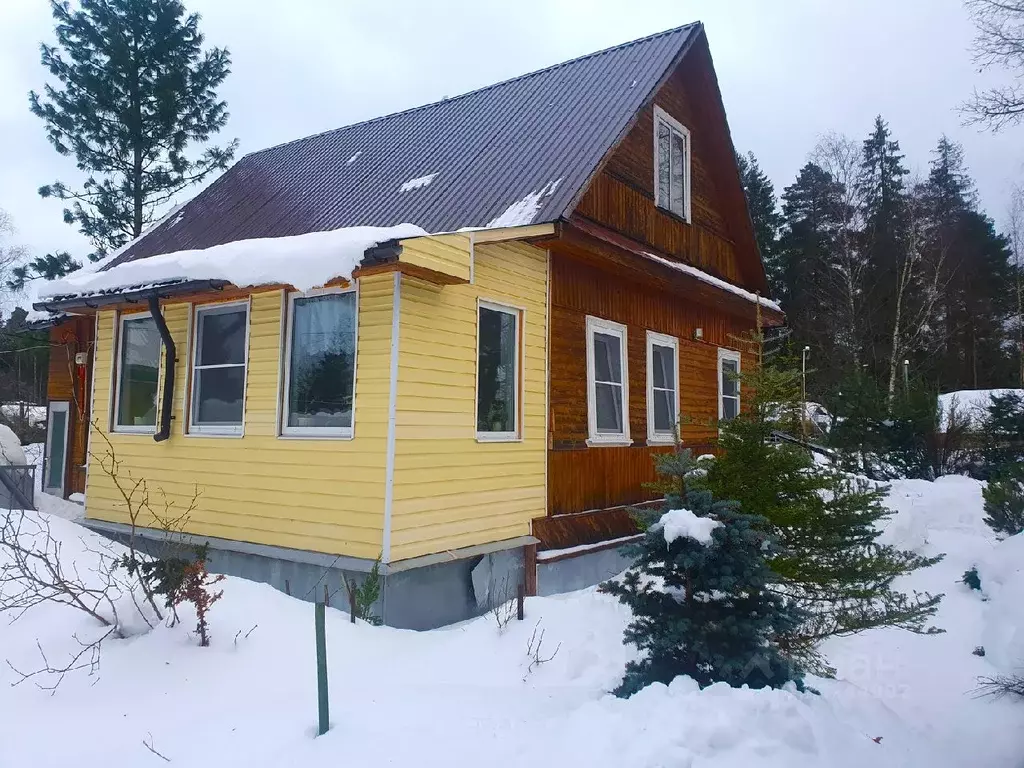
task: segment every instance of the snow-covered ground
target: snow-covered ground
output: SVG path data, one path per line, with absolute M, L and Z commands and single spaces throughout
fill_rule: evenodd
M 332 731 L 314 739 L 316 712 L 313 607 L 262 585 L 231 577 L 223 582 L 224 596 L 211 611 L 212 647 L 200 649 L 191 633 L 193 617 L 183 613 L 184 625 L 106 644 L 98 674 L 70 674 L 53 696 L 27 683 L 11 688 L 15 673 L 0 663 L 0 766 L 74 765 L 79 768 L 165 764 L 144 742 L 178 766 L 513 766 L 580 765 L 588 768 L 681 766 L 693 768 L 883 766 L 1020 766 L 1024 757 L 1024 703 L 971 697 L 978 676 L 1010 671 L 1024 659 L 1024 535 L 998 544 L 981 521 L 980 483 L 962 478 L 894 483 L 890 500 L 898 512 L 885 537 L 928 553 L 947 552 L 946 561 L 914 576 L 905 587 L 947 593 L 937 621 L 948 633 L 928 638 L 885 629 L 831 642 L 827 653 L 840 672 L 837 680 L 809 680 L 822 695 L 712 687 L 699 692 L 689 679 L 650 687 L 625 702 L 610 695 L 633 651 L 620 643 L 627 609 L 594 589 L 526 602 L 526 620 L 500 631 L 492 616 L 424 633 L 349 624 L 347 615 L 331 608 L 327 622 Z M 0 619 L 0 655 L 22 668 L 38 665 L 37 639 L 53 662 L 77 647 L 73 632 L 85 639 L 98 632 L 86 617 L 66 607 L 37 606 L 13 625 Z M 93 535 L 71 521 L 53 517 L 53 532 L 64 541 L 63 557 L 86 567 Z M 530 672 L 527 646 L 537 627 L 544 632 L 541 658 L 555 657 Z M 978 565 L 984 593 L 970 592 L 958 579 L 971 565 Z M 972 655 L 975 646 L 985 646 L 985 658 Z

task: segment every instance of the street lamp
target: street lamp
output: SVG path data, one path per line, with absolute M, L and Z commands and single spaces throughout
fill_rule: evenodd
M 802 351 L 802 405 L 803 411 L 801 415 L 801 428 L 805 438 L 807 435 L 807 405 L 806 382 L 806 368 L 807 358 L 810 351 L 809 345 L 805 345 Z
M 909 367 L 909 360 L 904 358 L 903 365 L 903 372 L 905 395 L 909 390 L 909 375 L 908 371 Z

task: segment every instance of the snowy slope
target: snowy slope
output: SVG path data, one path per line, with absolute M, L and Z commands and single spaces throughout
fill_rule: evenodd
M 490 615 L 443 630 L 421 633 L 350 624 L 344 612 L 328 610 L 328 645 L 333 729 L 324 737 L 313 739 L 316 710 L 312 607 L 262 585 L 231 577 L 222 583 L 226 595 L 211 611 L 213 647 L 200 649 L 188 632 L 193 617 L 183 614 L 186 625 L 109 643 L 98 676 L 69 676 L 54 696 L 25 684 L 10 689 L 13 673 L 0 664 L 0 765 L 73 765 L 77 768 L 165 764 L 142 744 L 145 740 L 177 766 L 335 766 L 339 765 L 506 766 L 580 765 L 589 768 L 678 765 L 693 768 L 887 766 L 1019 766 L 1024 750 L 1024 704 L 970 698 L 976 676 L 1003 671 L 1022 652 L 1024 536 L 997 545 L 981 523 L 980 484 L 957 477 L 933 483 L 913 481 L 894 484 L 891 499 L 900 512 L 885 536 L 928 551 L 950 551 L 947 561 L 914 577 L 912 586 L 949 593 L 938 622 L 950 632 L 935 638 L 880 631 L 833 642 L 828 651 L 840 674 L 836 681 L 809 680 L 823 695 L 713 687 L 699 692 L 688 679 L 649 688 L 626 702 L 608 695 L 633 652 L 620 643 L 627 609 L 593 590 L 527 601 L 525 623 L 512 622 L 503 633 Z M 37 662 L 37 638 L 54 660 L 77 647 L 71 635 L 97 632 L 84 617 L 66 608 L 42 606 L 11 626 L 0 620 L 0 655 L 28 668 Z M 54 531 L 65 543 L 64 557 L 86 566 L 95 537 L 71 521 L 53 518 Z M 552 661 L 528 672 L 527 644 L 537 624 L 544 632 L 542 658 L 559 648 Z M 956 583 L 963 570 L 977 562 L 989 601 Z M 970 650 L 984 642 L 991 653 L 983 659 Z

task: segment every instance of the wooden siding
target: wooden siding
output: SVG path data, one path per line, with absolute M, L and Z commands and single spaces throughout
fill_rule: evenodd
M 453 234 L 418 238 L 403 241 L 398 263 L 436 274 L 440 280 L 430 280 L 434 282 L 468 282 L 471 275 L 471 250 L 470 239 L 468 235 Z
M 47 401 L 66 401 L 70 403 L 68 418 L 69 437 L 65 479 L 65 495 L 84 493 L 86 484 L 85 466 L 87 457 L 91 399 L 89 395 L 89 383 L 92 375 L 91 350 L 94 334 L 94 317 L 75 317 L 50 329 L 50 350 L 47 385 Z M 75 357 L 78 352 L 87 353 L 89 361 L 83 368 L 75 365 Z
M 633 127 L 610 155 L 577 206 L 575 213 L 645 244 L 663 254 L 698 267 L 750 290 L 765 292 L 766 286 L 740 183 L 725 118 L 719 102 L 709 54 L 699 46 L 688 55 L 655 96 L 653 103 L 640 112 Z M 691 223 L 655 205 L 654 174 L 654 104 L 691 130 Z
M 176 378 L 171 438 L 158 444 L 150 436 L 110 432 L 110 409 L 116 312 L 101 311 L 96 349 L 95 401 L 97 417 L 94 421 L 86 508 L 88 518 L 127 523 L 127 509 L 110 476 L 101 466 L 108 458 L 107 439 L 120 464 L 119 473 L 126 483 L 145 478 L 158 512 L 163 512 L 163 494 L 180 511 L 198 489 L 198 504 L 186 529 L 195 534 L 375 559 L 382 546 L 393 278 L 389 274 L 359 280 L 359 313 L 354 434 L 353 440 L 278 438 L 278 424 L 284 291 L 257 292 L 250 297 L 250 335 L 243 438 L 184 435 L 191 305 L 170 303 L 163 311 L 177 348 Z M 153 519 L 142 519 L 140 525 L 154 525 Z
M 439 286 L 403 275 L 402 288 L 392 544 L 392 560 L 530 534 L 530 520 L 545 512 L 545 397 L 547 252 L 523 243 L 511 242 L 476 246 L 474 284 Z M 478 442 L 476 438 L 476 339 L 478 298 L 509 305 L 526 311 L 522 340 L 524 351 L 523 440 L 514 442 Z
M 678 338 L 681 435 L 683 442 L 701 452 L 711 449 L 717 440 L 718 390 L 718 347 L 737 348 L 735 337 L 752 330 L 755 324 L 709 306 L 699 305 L 661 287 L 619 274 L 614 275 L 556 250 L 551 254 L 551 327 L 550 432 L 548 514 L 565 514 L 629 504 L 652 498 L 642 485 L 654 479 L 652 453 L 670 448 L 647 445 L 647 388 L 646 330 Z M 629 414 L 631 446 L 587 446 L 588 431 L 586 351 L 586 315 L 624 324 L 627 328 L 627 362 L 629 382 Z M 693 339 L 697 327 L 703 329 L 703 340 Z

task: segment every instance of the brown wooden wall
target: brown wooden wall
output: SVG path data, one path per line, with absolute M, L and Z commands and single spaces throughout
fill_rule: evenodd
M 718 347 L 738 348 L 734 337 L 753 330 L 754 323 L 711 306 L 698 304 L 663 287 L 645 282 L 639 272 L 635 280 L 608 271 L 554 248 L 551 253 L 551 317 L 549 421 L 549 516 L 633 504 L 652 497 L 641 485 L 654 479 L 652 453 L 672 449 L 647 445 L 647 409 L 646 330 L 674 336 L 679 340 L 679 376 L 682 441 L 700 453 L 710 449 L 717 440 L 718 388 Z M 586 350 L 586 319 L 589 315 L 627 325 L 630 446 L 587 446 L 588 432 Z M 703 341 L 693 341 L 694 329 L 703 328 Z M 742 366 L 750 365 L 749 356 L 743 355 Z
M 92 347 L 94 340 L 94 317 L 76 317 L 52 328 L 50 332 L 50 355 L 47 385 L 48 401 L 69 401 L 69 444 L 64 494 L 85 493 L 85 466 L 88 450 L 88 427 L 90 418 L 92 369 Z M 87 353 L 88 364 L 83 369 L 75 364 L 75 355 L 79 352 Z
M 667 256 L 677 258 L 754 291 L 767 292 L 749 221 L 729 136 L 708 54 L 703 50 L 692 50 L 655 96 L 654 102 L 691 131 L 691 224 L 654 204 L 654 104 L 645 108 L 579 202 L 575 213 L 649 246 Z

